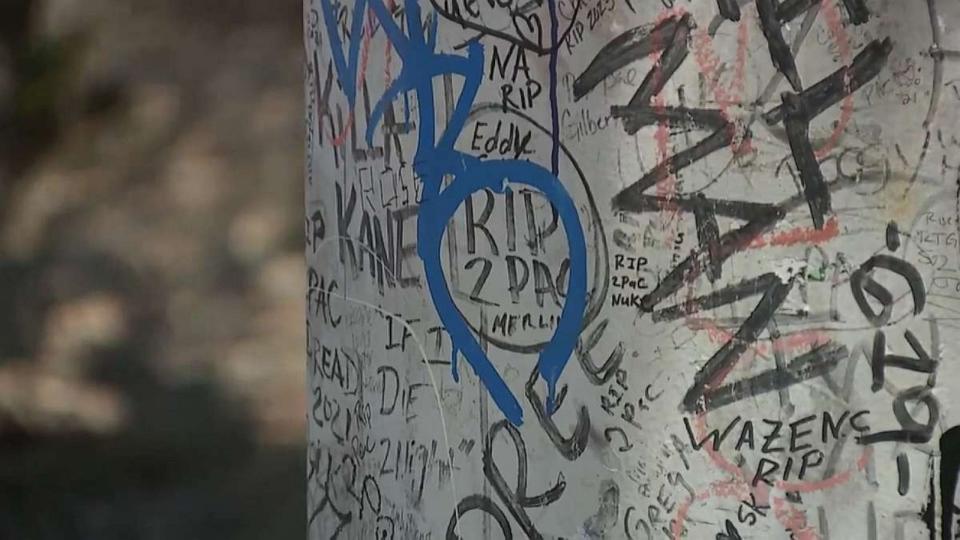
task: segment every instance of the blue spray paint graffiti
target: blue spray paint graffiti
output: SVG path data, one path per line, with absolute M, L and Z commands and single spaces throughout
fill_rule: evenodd
M 491 362 L 456 306 L 443 273 L 441 262 L 441 242 L 448 222 L 469 195 L 486 188 L 502 194 L 513 183 L 527 185 L 541 192 L 555 207 L 567 238 L 570 266 L 566 298 L 554 335 L 539 353 L 537 369 L 547 385 L 546 411 L 554 412 L 557 383 L 575 347 L 582 325 L 587 298 L 586 242 L 576 206 L 557 176 L 559 147 L 556 96 L 557 21 L 555 0 L 548 0 L 552 25 L 551 40 L 550 76 L 553 129 L 552 172 L 537 164 L 517 159 L 482 159 L 456 150 L 454 146 L 465 126 L 483 78 L 483 46 L 477 41 L 469 42 L 466 56 L 436 53 L 438 17 L 431 16 L 425 34 L 418 0 L 406 0 L 404 5 L 407 34 L 401 29 L 382 0 L 369 0 L 369 6 L 390 43 L 403 61 L 402 70 L 373 108 L 366 134 L 369 143 L 387 107 L 396 99 L 413 91 L 418 101 L 418 144 L 412 167 L 424 186 L 417 224 L 418 253 L 423 263 L 426 279 L 434 305 L 453 342 L 452 367 L 454 380 L 459 380 L 457 369 L 458 354 L 465 358 L 508 420 L 521 425 L 523 417 L 521 405 Z M 368 7 L 368 0 L 356 0 L 350 32 L 348 58 L 344 58 L 343 47 L 337 28 L 337 14 L 331 0 L 320 0 L 334 65 L 351 109 L 355 106 L 357 69 L 360 45 L 364 32 L 362 21 Z M 463 87 L 446 126 L 437 141 L 433 78 L 449 74 L 464 77 Z M 445 189 L 442 185 L 444 177 L 453 179 Z

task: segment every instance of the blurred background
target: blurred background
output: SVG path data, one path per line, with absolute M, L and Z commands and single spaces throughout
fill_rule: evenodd
M 304 334 L 302 46 L 299 0 L 0 0 L 0 539 L 284 539 L 304 536 Z

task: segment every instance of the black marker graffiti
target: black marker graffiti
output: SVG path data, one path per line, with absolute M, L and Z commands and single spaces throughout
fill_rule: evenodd
M 525 444 L 517 428 L 506 420 L 502 420 L 491 426 L 486 438 L 483 455 L 484 473 L 501 500 L 527 536 L 533 540 L 539 540 L 543 538 L 524 509 L 546 506 L 558 500 L 566 488 L 566 484 L 561 475 L 555 485 L 538 495 L 527 496 L 527 478 L 528 458 Z M 514 489 L 510 488 L 493 458 L 493 443 L 502 429 L 506 431 L 516 451 L 517 459 L 517 483 Z
M 960 475 L 960 426 L 955 426 L 942 434 L 939 442 L 940 456 L 940 478 L 939 482 L 941 501 L 941 532 L 943 540 L 954 540 L 954 533 L 960 533 L 960 529 L 955 529 L 954 518 L 960 515 L 956 500 L 957 495 L 958 475 Z
M 463 538 L 457 534 L 457 526 L 460 520 L 468 513 L 473 510 L 478 510 L 487 514 L 493 517 L 501 531 L 505 540 L 513 540 L 512 528 L 507 518 L 501 509 L 492 501 L 487 497 L 480 495 L 471 495 L 466 497 L 458 503 L 454 513 L 449 522 L 446 532 L 445 540 L 463 540 Z
M 687 57 L 689 51 L 688 40 L 695 25 L 689 13 L 666 19 L 653 28 L 642 26 L 624 32 L 599 51 L 588 67 L 574 82 L 573 91 L 576 101 L 583 97 L 598 84 L 618 70 L 635 61 L 659 52 L 659 57 L 626 106 L 611 106 L 611 116 L 622 119 L 626 133 L 633 134 L 642 128 L 658 122 L 677 127 L 712 130 L 705 139 L 659 163 L 635 183 L 624 190 L 613 199 L 614 210 L 625 209 L 625 201 L 635 197 L 669 176 L 721 149 L 750 139 L 749 132 L 738 134 L 737 126 L 728 119 L 726 113 L 718 109 L 698 109 L 668 106 L 653 106 L 652 99 L 659 94 Z
M 576 351 L 578 360 L 583 372 L 593 385 L 602 385 L 607 383 L 620 367 L 624 356 L 624 348 L 622 343 L 618 344 L 609 355 L 604 363 L 598 366 L 593 361 L 591 352 L 598 344 L 609 323 L 609 319 L 605 319 L 593 329 L 585 340 L 579 340 Z
M 881 268 L 892 272 L 904 278 L 910 288 L 914 304 L 913 311 L 914 315 L 918 315 L 923 309 L 926 301 L 926 293 L 922 278 L 916 267 L 904 260 L 885 254 L 873 255 L 851 275 L 850 282 L 851 290 L 858 306 L 871 323 L 875 326 L 882 326 L 888 322 L 890 318 L 894 301 L 892 293 L 885 287 L 874 280 L 871 275 L 874 268 Z M 882 305 L 880 313 L 876 313 L 866 299 L 864 292 L 868 293 Z
M 581 405 L 577 413 L 577 423 L 573 434 L 568 438 L 562 436 L 551 415 L 547 413 L 542 399 L 536 391 L 535 386 L 539 376 L 538 370 L 533 369 L 525 387 L 525 394 L 534 411 L 539 423 L 554 445 L 564 458 L 571 461 L 576 460 L 586 448 L 591 423 L 588 410 L 585 405 Z M 558 391 L 555 408 L 559 410 L 567 394 L 567 386 L 565 385 Z
M 725 529 L 723 532 L 717 533 L 716 540 L 742 540 L 741 536 L 735 525 L 727 518 L 725 521 Z
M 623 119 L 626 132 L 635 133 L 639 128 L 659 122 L 675 126 L 714 129 L 713 133 L 701 142 L 662 161 L 639 180 L 619 193 L 611 201 L 614 210 L 636 213 L 658 211 L 668 205 L 682 212 L 692 212 L 697 221 L 699 249 L 677 264 L 655 288 L 640 300 L 640 311 L 652 312 L 660 302 L 705 272 L 712 282 L 720 277 L 724 260 L 748 246 L 751 241 L 783 219 L 797 201 L 795 197 L 779 205 L 709 199 L 701 194 L 655 197 L 643 194 L 664 179 L 723 147 L 732 146 L 738 137 L 734 125 L 721 110 L 690 109 L 683 107 L 652 107 L 650 103 L 682 63 L 688 53 L 687 41 L 694 24 L 688 13 L 665 20 L 653 28 L 638 27 L 619 35 L 602 49 L 574 84 L 574 98 L 581 98 L 612 73 L 645 56 L 658 52 L 662 53 L 627 106 L 610 108 L 614 115 Z M 824 215 L 830 211 L 830 193 L 840 182 L 826 183 L 823 178 L 809 136 L 809 121 L 877 76 L 893 48 L 889 39 L 875 40 L 856 56 L 852 64 L 839 69 L 807 90 L 803 90 L 790 52 L 780 32 L 781 25 L 808 10 L 814 3 L 799 1 L 777 4 L 769 0 L 756 0 L 775 67 L 789 79 L 799 94 L 784 93 L 784 105 L 764 114 L 768 123 L 784 121 L 792 153 L 803 185 L 801 200 L 809 206 L 814 228 L 823 229 Z M 755 294 L 763 294 L 763 298 L 732 339 L 721 348 L 696 375 L 682 403 L 687 411 L 705 410 L 709 403 L 726 404 L 750 395 L 746 381 L 736 387 L 711 388 L 709 397 L 705 395 L 707 386 L 715 386 L 718 376 L 727 373 L 750 344 L 755 342 L 789 292 L 794 280 L 782 283 L 777 276 L 766 275 L 654 314 L 654 320 L 672 319 L 690 313 L 692 309 L 709 309 L 740 300 L 752 286 Z M 828 371 L 847 355 L 844 347 L 830 346 L 791 364 L 793 371 L 764 373 L 750 381 L 774 390 Z M 718 215 L 746 220 L 744 226 L 720 235 L 715 222 Z M 732 2 L 720 2 L 721 13 L 733 20 L 739 19 L 739 8 Z M 746 141 L 750 135 L 746 129 L 740 138 Z
M 878 269 L 884 269 L 904 279 L 910 291 L 913 305 L 912 314 L 919 315 L 926 305 L 926 290 L 921 275 L 914 265 L 900 258 L 886 254 L 875 254 L 852 273 L 850 281 L 851 290 L 858 306 L 863 314 L 872 325 L 879 328 L 889 322 L 895 302 L 891 291 L 873 279 L 873 273 Z M 926 384 L 905 389 L 896 395 L 892 404 L 893 412 L 902 429 L 875 432 L 857 438 L 861 444 L 873 444 L 883 442 L 926 443 L 932 438 L 934 428 L 939 419 L 940 403 L 930 389 L 934 381 L 931 377 Z M 878 329 L 874 335 L 871 359 L 872 383 L 871 388 L 874 393 L 884 386 L 886 367 L 892 367 L 919 373 L 934 374 L 937 369 L 937 362 L 930 356 L 914 334 L 906 329 L 904 337 L 916 356 L 912 357 L 886 353 L 887 344 L 885 333 Z M 911 402 L 922 404 L 928 413 L 927 422 L 921 423 L 916 421 L 913 413 L 906 406 Z M 885 246 L 892 250 L 899 245 L 890 241 L 891 231 L 897 229 L 896 224 L 888 224 L 885 236 Z M 867 300 L 864 293 L 868 294 L 881 304 L 880 313 L 876 312 Z
M 343 529 L 352 522 L 352 512 L 342 512 L 336 507 L 331 499 L 330 492 L 332 483 L 331 478 L 333 471 L 333 456 L 329 452 L 327 456 L 326 477 L 321 486 L 323 492 L 323 496 L 319 503 L 312 511 L 308 519 L 308 526 L 309 528 L 325 509 L 329 508 L 337 520 L 338 524 L 332 535 L 330 536 L 330 540 L 336 540 Z
M 483 23 L 477 0 L 465 0 L 463 10 L 459 5 L 459 0 L 445 0 L 442 6 L 435 0 L 430 0 L 435 12 L 444 18 L 459 25 L 465 29 L 476 31 L 481 36 L 488 36 L 502 40 L 541 56 L 555 53 L 564 42 L 573 28 L 582 5 L 582 1 L 577 0 L 573 13 L 570 18 L 571 22 L 552 46 L 544 46 L 544 30 L 540 15 L 532 11 L 542 2 L 527 2 L 520 6 L 512 6 L 513 0 L 497 0 L 496 6 L 508 10 L 514 33 L 491 27 Z

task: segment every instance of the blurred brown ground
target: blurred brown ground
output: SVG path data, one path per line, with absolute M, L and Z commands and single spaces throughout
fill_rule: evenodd
M 299 0 L 0 0 L 0 539 L 144 539 L 203 538 L 264 539 L 304 537 L 304 388 L 301 5 Z

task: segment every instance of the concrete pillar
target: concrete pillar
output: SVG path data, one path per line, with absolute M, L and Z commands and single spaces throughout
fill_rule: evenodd
M 957 197 L 960 162 L 960 3 L 944 0 L 675 1 L 671 0 L 305 0 L 307 317 L 308 501 L 309 539 L 587 538 L 592 539 L 849 539 L 960 538 L 956 481 L 960 459 L 959 361 L 960 261 Z

